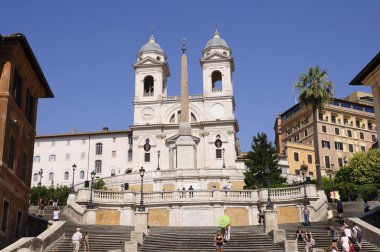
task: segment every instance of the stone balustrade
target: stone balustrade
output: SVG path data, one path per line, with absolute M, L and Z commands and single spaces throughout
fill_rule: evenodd
M 149 208 L 149 205 L 161 204 L 195 202 L 203 203 L 214 202 L 236 203 L 259 202 L 266 202 L 268 197 L 268 189 L 260 189 L 258 190 L 188 190 L 166 191 L 144 192 L 144 202 Z M 124 191 L 118 192 L 111 191 L 93 190 L 93 203 L 100 205 L 116 205 L 120 204 L 133 205 L 138 205 L 141 197 L 139 192 Z M 271 199 L 274 203 L 278 202 L 282 202 L 302 200 L 304 196 L 304 190 L 303 186 L 294 186 L 296 187 L 278 188 L 271 188 L 270 193 Z M 77 193 L 75 201 L 80 204 L 87 204 L 90 198 L 90 189 L 80 189 Z M 306 185 L 306 191 L 307 195 L 310 200 L 316 200 L 318 196 L 316 188 L 314 185 Z

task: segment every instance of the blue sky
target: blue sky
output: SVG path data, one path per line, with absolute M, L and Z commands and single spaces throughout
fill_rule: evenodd
M 167 53 L 171 74 L 168 83 L 168 95 L 180 95 L 180 71 L 181 39 L 184 35 L 187 39 L 189 66 L 189 93 L 202 93 L 202 72 L 199 62 L 202 50 L 217 26 L 231 48 L 235 61 L 235 71 L 233 77 L 237 119 L 240 127 L 239 137 L 242 151 L 250 150 L 252 136 L 265 131 L 273 141 L 273 127 L 276 116 L 294 104 L 295 100 L 292 85 L 300 74 L 310 66 L 319 65 L 329 73 L 329 79 L 335 83 L 336 97 L 343 97 L 356 90 L 370 91 L 369 88 L 348 86 L 348 82 L 379 52 L 380 38 L 378 13 L 380 1 L 274 1 L 270 0 L 262 1 L 126 1 L 118 0 L 108 1 L 82 0 L 50 1 L 46 0 L 34 1 L 12 0 L 1 4 L 0 33 L 4 35 L 19 32 L 26 35 L 52 89 L 56 99 L 40 99 L 36 134 L 67 133 L 74 127 L 80 132 L 100 130 L 104 126 L 108 126 L 111 130 L 126 129 L 133 121 L 134 73 L 132 65 L 139 50 L 149 39 L 151 25 L 157 27 L 154 31 L 157 41 Z

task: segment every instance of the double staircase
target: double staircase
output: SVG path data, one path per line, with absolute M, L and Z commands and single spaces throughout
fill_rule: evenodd
M 125 241 L 130 241 L 130 234 L 135 228 L 131 226 L 111 225 L 88 225 L 78 224 L 76 220 L 67 213 L 66 207 L 60 207 L 61 211 L 60 216 L 60 220 L 66 221 L 65 227 L 65 236 L 58 241 L 49 251 L 60 252 L 72 252 L 73 248 L 71 243 L 71 239 L 72 235 L 76 232 L 76 228 L 80 228 L 83 235 L 87 232 L 89 233 L 90 252 L 102 252 L 111 250 L 115 250 L 124 251 L 124 247 Z M 45 206 L 45 213 L 43 217 L 49 220 L 53 220 L 53 210 L 54 208 L 50 206 Z M 38 215 L 38 207 L 30 207 L 29 213 L 33 214 Z M 83 244 L 81 244 L 80 251 L 84 251 Z
M 305 232 L 307 228 L 310 230 L 316 243 L 315 247 L 322 248 L 329 248 L 331 242 L 331 238 L 328 233 L 329 229 L 327 221 L 316 222 L 312 222 L 310 226 L 304 226 L 300 223 L 284 224 L 279 225 L 279 228 L 286 229 L 286 240 L 295 240 L 296 229 L 300 228 Z M 344 202 L 344 218 L 355 217 L 359 217 L 363 212 L 363 202 Z M 336 209 L 336 205 L 333 203 L 329 203 L 329 207 L 333 210 L 334 214 L 334 220 L 333 224 L 335 229 L 339 231 L 340 223 Z M 362 246 L 362 252 L 380 252 L 380 249 L 374 246 L 367 242 L 363 241 Z M 305 243 L 302 241 L 298 241 L 298 252 L 305 251 Z M 375 207 L 380 205 L 378 202 L 371 202 L 371 208 Z M 338 240 L 338 245 L 339 251 L 343 251 L 339 241 Z
M 145 238 L 142 247 L 138 250 L 141 252 L 151 252 L 155 251 L 176 252 L 182 251 L 191 252 L 214 252 L 215 248 L 213 245 L 213 241 L 215 234 L 218 229 L 217 227 L 151 227 L 148 236 Z M 256 226 L 247 226 L 243 227 L 231 227 L 231 240 L 227 243 L 223 245 L 225 251 L 237 252 L 241 251 L 264 252 L 269 252 L 284 251 L 278 244 L 274 244 L 272 239 L 268 235 L 263 233 L 262 229 Z

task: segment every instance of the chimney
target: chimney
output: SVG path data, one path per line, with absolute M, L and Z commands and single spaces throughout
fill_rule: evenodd
M 103 131 L 108 131 L 110 129 L 107 127 L 103 127 Z
M 72 128 L 72 134 L 76 134 L 76 128 Z

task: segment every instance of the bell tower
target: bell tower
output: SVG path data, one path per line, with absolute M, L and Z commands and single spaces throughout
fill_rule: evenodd
M 167 95 L 167 79 L 170 75 L 170 72 L 168 64 L 166 55 L 160 45 L 156 41 L 152 34 L 149 41 L 142 47 L 137 55 L 137 62 L 133 65 L 135 72 L 135 102 L 148 101 L 153 101 L 162 100 L 162 96 L 163 97 Z
M 231 55 L 231 50 L 225 40 L 221 38 L 220 33 L 216 30 L 212 38 L 207 43 L 203 51 L 203 56 L 200 61 L 201 63 L 203 74 L 203 97 L 224 96 L 233 96 L 232 79 L 232 73 L 234 70 L 234 63 L 233 58 Z

